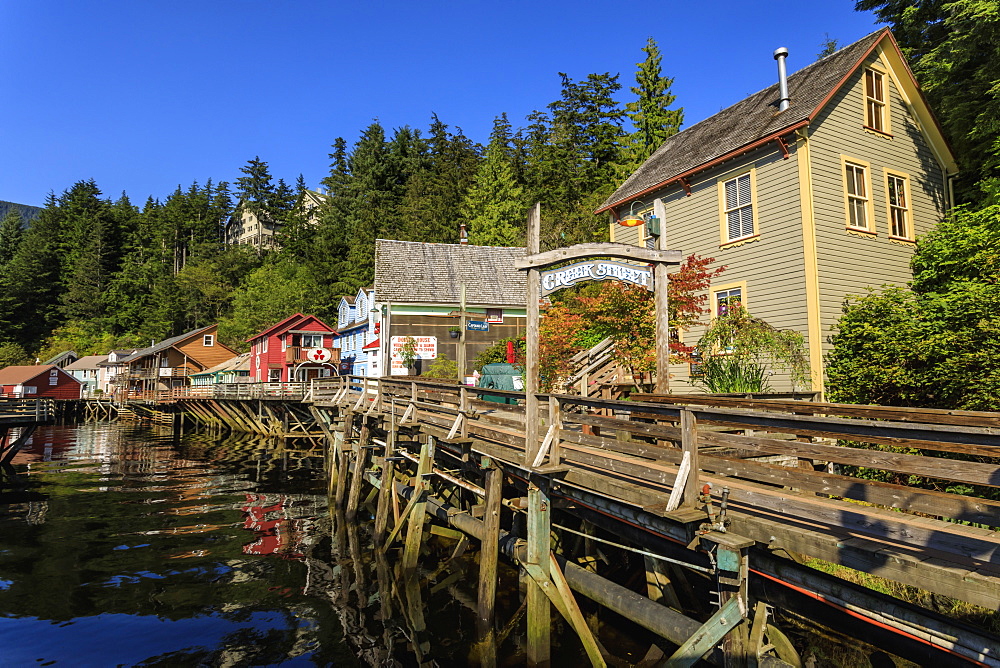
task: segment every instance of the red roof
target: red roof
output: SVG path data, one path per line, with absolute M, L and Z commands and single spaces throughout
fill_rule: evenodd
M 368 344 L 363 347 L 362 350 L 369 350 L 376 349 L 378 348 L 380 343 L 379 339 L 375 339 L 375 340 Z
M 246 339 L 247 342 L 263 337 L 281 333 L 289 330 L 306 320 L 311 319 L 315 320 L 330 332 L 337 332 L 315 315 L 305 315 L 301 313 L 297 313 L 287 318 L 255 335 Z

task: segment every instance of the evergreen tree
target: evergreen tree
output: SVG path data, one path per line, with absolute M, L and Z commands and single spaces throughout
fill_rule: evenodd
M 821 59 L 834 53 L 838 50 L 838 40 L 829 36 L 829 33 L 824 33 L 824 40 L 820 43 L 821 51 L 817 55 L 817 59 Z
M 636 130 L 627 139 L 626 163 L 629 167 L 626 177 L 640 165 L 668 138 L 678 132 L 683 122 L 684 109 L 668 109 L 677 98 L 669 92 L 674 80 L 663 76 L 661 69 L 662 57 L 655 41 L 650 37 L 642 51 L 647 54 L 645 60 L 637 64 L 638 70 L 635 78 L 637 86 L 630 88 L 637 99 L 625 105 L 626 113 Z
M 956 182 L 956 194 L 961 202 L 981 202 L 991 197 L 1000 200 L 1000 89 L 997 84 L 1000 79 L 1000 14 L 996 0 L 857 0 L 856 10 L 873 11 L 879 20 L 890 25 L 897 40 L 955 152 L 960 169 Z
M 61 277 L 63 254 L 60 241 L 64 232 L 58 198 L 50 193 L 40 214 L 26 231 L 13 256 L 0 275 L 0 339 L 17 343 L 28 350 L 36 350 L 43 339 L 59 322 L 59 307 L 62 284 Z
M 465 193 L 473 179 L 479 159 L 476 145 L 461 133 L 460 129 L 455 133 L 448 132 L 448 127 L 434 114 L 431 123 L 426 153 L 420 157 L 406 182 L 406 190 L 397 212 L 402 224 L 400 235 L 394 238 L 425 242 L 454 243 L 458 241 L 459 231 L 456 214 L 460 209 Z
M 620 87 L 617 74 L 591 74 L 583 81 L 574 81 L 561 72 L 562 84 L 561 98 L 547 106 L 552 117 L 540 112 L 533 112 L 525 135 L 528 155 L 528 185 L 529 199 L 543 202 L 542 243 L 549 247 L 602 239 L 606 235 L 604 219 L 591 213 L 610 193 L 617 183 L 617 166 L 621 160 L 624 112 L 614 98 Z
M 462 208 L 467 221 L 470 243 L 478 245 L 519 246 L 525 243 L 526 204 L 523 189 L 517 182 L 511 163 L 509 141 L 509 125 L 505 113 L 494 121 L 494 127 L 485 156 L 465 197 Z
M 23 221 L 19 210 L 15 207 L 11 207 L 7 214 L 0 223 L 0 271 L 11 260 L 20 242 L 23 235 Z

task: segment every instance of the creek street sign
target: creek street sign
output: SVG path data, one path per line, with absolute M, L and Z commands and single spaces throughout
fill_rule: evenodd
M 603 260 L 591 260 L 577 263 L 540 273 L 541 287 L 540 293 L 543 297 L 563 288 L 572 286 L 579 282 L 592 281 L 616 280 L 641 286 L 653 292 L 653 271 L 649 266 L 628 264 Z
M 485 321 L 469 321 L 466 325 L 467 331 L 489 331 L 489 323 Z

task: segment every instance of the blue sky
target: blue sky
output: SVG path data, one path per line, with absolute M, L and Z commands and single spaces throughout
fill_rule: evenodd
M 41 206 L 48 191 L 60 192 L 80 180 L 93 178 L 106 195 L 116 198 L 123 190 L 139 205 L 150 195 L 163 199 L 177 186 L 208 179 L 233 181 L 246 161 L 258 155 L 291 184 L 301 172 L 311 188 L 328 172 L 330 144 L 341 135 L 352 145 L 361 130 L 376 118 L 388 129 L 404 125 L 426 129 L 432 112 L 476 141 L 486 142 L 494 116 L 505 111 L 516 128 L 533 109 L 541 109 L 559 96 L 559 71 L 579 80 L 592 72 L 621 73 L 624 100 L 648 35 L 659 42 L 665 75 L 675 77 L 673 89 L 690 125 L 771 84 L 777 76 L 772 50 L 787 46 L 790 72 L 813 62 L 827 33 L 843 46 L 879 28 L 871 14 L 853 11 L 854 0 L 812 2 L 654 1 L 457 2 L 436 0 L 368 2 L 185 0 L 0 0 L 0 70 L 2 150 L 0 161 L 0 199 Z

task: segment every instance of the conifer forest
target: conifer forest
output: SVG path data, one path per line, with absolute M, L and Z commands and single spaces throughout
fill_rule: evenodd
M 684 116 L 670 92 L 671 80 L 662 74 L 659 50 L 651 38 L 643 50 L 633 85 L 623 92 L 619 74 L 599 73 L 578 81 L 559 73 L 558 96 L 515 127 L 503 112 L 496 117 L 487 146 L 478 144 L 434 114 L 427 125 L 386 128 L 374 120 L 353 142 L 336 136 L 329 150 L 330 172 L 315 189 L 325 196 L 311 221 L 299 204 L 307 187 L 301 175 L 294 182 L 272 174 L 264 156 L 255 156 L 239 169 L 240 176 L 231 182 L 208 179 L 182 186 L 164 197 L 134 203 L 126 193 L 111 197 L 90 179 L 49 194 L 39 215 L 27 225 L 12 207 L 0 227 L 0 364 L 24 363 L 71 348 L 81 355 L 143 345 L 205 325 L 220 322 L 220 340 L 240 350 L 246 337 L 298 310 L 334 320 L 339 298 L 373 282 L 375 238 L 457 244 L 463 222 L 471 244 L 523 246 L 526 211 L 535 200 L 544 202 L 543 243 L 549 247 L 606 238 L 606 218 L 591 211 L 668 136 L 678 131 Z M 224 244 L 224 225 L 244 209 L 280 229 L 275 249 Z

